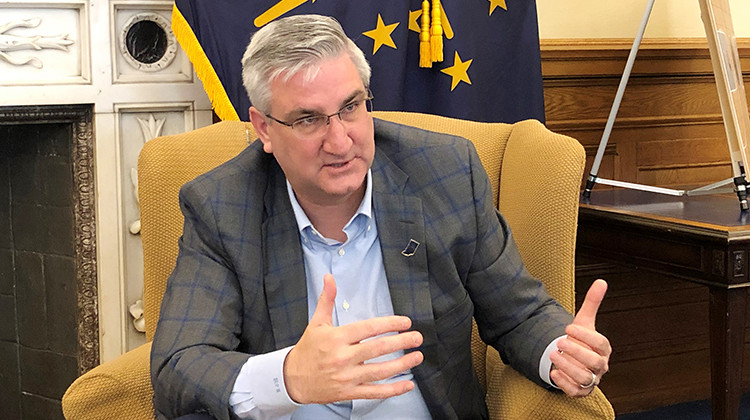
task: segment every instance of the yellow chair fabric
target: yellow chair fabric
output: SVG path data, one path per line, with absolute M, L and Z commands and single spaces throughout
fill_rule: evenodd
M 585 156 L 582 146 L 573 139 L 550 132 L 539 122 L 530 120 L 513 124 L 481 123 L 424 114 L 397 112 L 374 112 L 376 117 L 427 129 L 466 137 L 474 143 L 492 184 L 495 201 L 511 226 L 522 256 L 530 272 L 542 280 L 551 294 L 571 313 L 574 308 L 574 257 L 579 191 Z M 178 203 L 178 192 L 181 185 L 236 155 L 256 136 L 251 124 L 235 121 L 226 121 L 186 133 L 158 138 L 147 142 L 141 153 L 138 165 L 144 263 L 144 306 L 148 341 L 152 340 L 158 318 L 161 299 L 177 256 L 177 241 L 182 231 L 183 220 Z M 472 341 L 472 353 L 478 377 L 487 390 L 486 398 L 492 419 L 542 420 L 547 419 L 614 419 L 614 410 L 599 389 L 586 398 L 572 400 L 561 393 L 546 391 L 503 364 L 495 350 L 484 345 L 475 330 Z M 126 419 L 154 419 L 149 371 L 150 342 L 94 369 L 77 379 L 63 397 L 63 412 L 67 420 Z

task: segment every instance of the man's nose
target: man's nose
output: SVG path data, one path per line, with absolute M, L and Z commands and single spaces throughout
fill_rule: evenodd
M 323 144 L 323 150 L 328 153 L 333 154 L 342 154 L 347 152 L 351 145 L 352 141 L 348 135 L 348 129 L 346 124 L 340 119 L 338 115 L 334 115 L 329 118 L 327 129 L 328 129 Z

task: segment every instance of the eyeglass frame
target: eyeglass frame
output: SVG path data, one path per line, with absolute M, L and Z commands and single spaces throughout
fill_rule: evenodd
M 307 118 L 314 117 L 326 118 L 325 128 L 329 126 L 332 117 L 337 116 L 342 123 L 345 121 L 341 118 L 341 114 L 347 106 L 349 106 L 357 102 L 363 102 L 368 113 L 373 111 L 372 102 L 373 96 L 371 91 L 367 88 L 367 95 L 365 98 L 355 101 L 349 102 L 336 112 L 328 115 L 320 114 L 319 115 L 313 114 L 303 117 L 298 118 L 290 123 L 277 119 L 268 113 L 264 114 L 267 117 L 280 124 L 290 128 L 299 134 L 299 130 L 295 130 L 294 125 L 295 124 Z M 369 102 L 369 111 L 367 105 Z

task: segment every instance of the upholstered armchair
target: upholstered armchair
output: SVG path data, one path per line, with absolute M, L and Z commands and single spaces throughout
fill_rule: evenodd
M 183 222 L 178 203 L 178 192 L 181 185 L 233 157 L 256 137 L 252 125 L 241 122 L 223 122 L 182 134 L 157 138 L 146 143 L 140 155 L 138 166 L 144 260 L 144 303 L 147 343 L 82 375 L 69 388 L 61 401 L 66 419 L 149 419 L 154 417 L 149 369 L 149 354 L 167 279 L 175 263 Z M 460 135 L 472 141 L 491 180 L 496 204 L 509 222 L 528 270 L 543 281 L 552 295 L 569 311 L 574 311 L 574 260 L 579 190 L 585 159 L 583 147 L 576 140 L 550 132 L 541 123 L 531 120 L 512 124 L 472 122 L 424 114 L 393 112 L 375 112 L 376 117 L 441 132 Z M 496 351 L 483 343 L 474 329 L 472 351 L 476 372 L 487 392 L 486 399 L 492 419 L 615 419 L 612 407 L 597 387 L 589 397 L 576 399 L 542 389 L 502 363 Z

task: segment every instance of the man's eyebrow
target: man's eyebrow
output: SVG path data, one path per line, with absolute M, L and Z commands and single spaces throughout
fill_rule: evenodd
M 345 107 L 353 101 L 359 96 L 366 93 L 365 92 L 364 90 L 358 90 L 354 92 L 351 95 L 341 103 L 341 108 Z
M 299 108 L 291 111 L 287 116 L 287 118 L 297 119 L 312 115 L 325 115 L 322 111 L 318 109 L 311 109 Z M 354 92 L 341 102 L 339 109 L 340 110 L 345 107 L 353 101 L 359 96 L 367 93 L 363 90 L 359 89 Z

